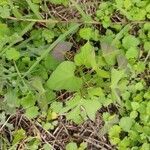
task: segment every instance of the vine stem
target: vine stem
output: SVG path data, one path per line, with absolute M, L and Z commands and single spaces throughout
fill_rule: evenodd
M 68 24 L 69 23 L 73 23 L 88 24 L 102 24 L 101 22 L 92 20 L 91 21 L 87 20 L 89 21 L 77 20 L 72 20 L 64 21 L 53 19 L 34 19 L 22 18 L 8 17 L 6 18 L 4 19 L 6 19 L 18 21 L 34 22 L 45 23 L 53 24 L 64 23 Z M 139 24 L 150 23 L 150 21 L 124 21 L 120 22 L 112 22 L 112 24 Z

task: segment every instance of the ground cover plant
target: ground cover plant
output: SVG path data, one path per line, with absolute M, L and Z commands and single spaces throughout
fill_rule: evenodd
M 8 150 L 82 150 L 149 150 L 150 148 L 150 0 L 21 0 L 1 0 L 0 3 L 0 150 Z

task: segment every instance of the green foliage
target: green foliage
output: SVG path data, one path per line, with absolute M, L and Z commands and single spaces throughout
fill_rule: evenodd
M 91 40 L 98 41 L 99 37 L 99 35 L 98 30 L 93 30 L 93 29 L 89 27 L 90 28 L 86 27 L 81 29 L 80 29 L 79 33 L 80 37 L 86 40 Z
M 66 150 L 77 150 L 78 148 L 76 143 L 72 142 L 68 144 L 67 143 Z
M 77 66 L 85 65 L 87 68 L 94 68 L 92 69 L 96 68 L 96 64 L 95 53 L 94 48 L 88 41 L 82 48 L 81 46 L 81 50 L 80 53 L 76 54 L 75 58 L 74 59 L 75 62 Z
M 11 48 L 7 50 L 5 54 L 6 54 L 6 58 L 9 60 L 18 60 L 20 58 L 20 54 L 15 48 Z
M 81 143 L 79 147 L 77 145 L 75 142 L 70 142 L 70 143 L 66 145 L 66 150 L 85 150 L 87 148 L 87 144 L 85 143 Z
M 69 1 L 67 0 L 47 0 L 53 3 L 54 4 L 60 4 L 67 5 Z
M 133 122 L 133 120 L 129 117 L 122 117 L 120 120 L 119 124 L 120 126 L 123 130 L 124 131 L 128 132 L 132 126 Z
M 38 112 L 39 108 L 35 106 L 29 108 L 28 109 L 27 107 L 25 115 L 29 118 L 31 119 L 37 117 L 39 113 Z
M 0 3 L 0 133 L 2 129 L 0 137 L 0 149 L 15 149 L 19 148 L 28 149 L 43 149 L 48 150 L 57 148 L 51 146 L 52 142 L 46 141 L 48 137 L 43 137 L 43 129 L 48 135 L 55 131 L 62 118 L 71 122 L 71 125 L 81 124 L 89 120 L 96 124 L 98 118 L 96 115 L 98 110 L 103 119 L 104 125 L 100 131 L 98 136 L 107 136 L 114 149 L 123 150 L 150 150 L 149 140 L 150 134 L 150 90 L 149 86 L 150 54 L 150 7 L 149 0 L 123 0 L 101 1 L 98 7 L 94 9 L 92 16 L 88 15 L 90 11 L 85 4 L 78 3 L 74 0 L 25 0 L 20 2 L 20 0 L 1 0 Z M 64 147 L 68 150 L 80 150 L 89 149 L 90 143 L 79 142 L 75 143 L 74 138 L 71 138 Z M 29 124 L 32 124 L 33 134 L 28 131 Z M 58 8 L 54 14 L 55 10 L 50 10 L 51 7 Z M 56 12 L 60 9 L 65 9 L 58 12 Z M 72 17 L 78 15 L 78 18 Z
M 128 35 L 124 37 L 122 41 L 123 47 L 127 49 L 128 51 L 129 48 L 138 46 L 140 42 L 139 41 L 137 38 L 132 35 Z
M 75 122 L 75 123 L 79 123 L 80 124 L 85 120 L 87 119 L 87 116 L 92 120 L 94 121 L 95 117 L 95 115 L 97 111 L 101 106 L 101 104 L 99 100 L 95 98 L 91 99 L 87 98 L 88 99 L 83 98 L 79 95 L 76 95 L 75 97 L 70 100 L 71 101 L 66 102 L 66 107 L 63 107 L 65 108 L 61 110 L 61 113 L 67 113 L 66 116 L 68 120 L 71 120 Z M 90 106 L 92 105 L 93 107 Z M 70 110 L 72 111 L 69 111 Z
M 26 137 L 26 134 L 24 130 L 22 129 L 20 129 L 18 130 L 13 133 L 14 139 L 13 140 L 13 144 L 15 144 L 19 142 Z
M 80 90 L 80 89 L 82 86 L 82 82 L 81 78 L 75 76 L 74 74 L 76 67 L 74 63 L 73 62 L 65 61 L 64 62 L 60 64 L 52 74 L 47 82 L 47 85 L 50 89 L 55 90 L 60 90 L 64 89 L 70 91 L 75 91 Z

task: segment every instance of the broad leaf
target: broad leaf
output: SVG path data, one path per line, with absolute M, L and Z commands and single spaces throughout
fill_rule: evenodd
M 107 64 L 112 65 L 114 65 L 116 62 L 116 56 L 118 53 L 118 52 L 115 48 L 115 47 L 105 42 L 102 42 L 101 45 L 102 53 L 105 60 Z
M 48 81 L 47 80 L 47 85 L 50 89 L 55 90 L 62 90 L 75 91 L 79 90 L 82 86 L 82 82 L 81 78 L 75 76 L 74 73 L 74 72 L 76 68 L 74 63 L 69 61 L 63 61 L 65 62 L 61 63 L 51 75 Z
M 5 57 L 9 60 L 18 60 L 20 58 L 20 54 L 15 48 L 11 48 L 7 50 L 5 55 L 7 56 Z
M 64 61 L 65 60 L 65 56 L 66 52 L 71 50 L 73 44 L 71 42 L 67 42 L 63 41 L 65 42 L 61 42 L 58 44 L 57 45 L 53 50 L 51 53 L 54 58 L 58 61 Z
M 39 108 L 35 106 L 34 106 L 32 107 L 31 107 L 27 109 L 26 108 L 26 113 L 25 114 L 28 118 L 32 119 L 38 116 L 39 112 L 38 113 Z
M 120 126 L 123 130 L 128 132 L 132 126 L 133 124 L 133 120 L 129 117 L 122 117 L 119 124 Z
M 138 40 L 135 36 L 131 35 L 128 35 L 124 37 L 122 41 L 123 47 L 127 49 L 129 49 L 129 48 L 138 46 L 140 42 L 139 39 Z
M 111 88 L 117 88 L 118 83 L 124 76 L 125 78 L 125 71 L 124 70 L 120 70 L 112 69 L 111 74 Z
M 137 58 L 139 53 L 139 50 L 135 47 L 131 47 L 127 50 L 126 55 L 127 60 L 128 59 Z
M 82 47 L 81 48 L 80 53 L 76 54 L 75 58 L 74 59 L 74 60 L 76 64 L 77 65 L 79 66 L 84 65 L 88 68 L 96 68 L 96 64 L 95 55 L 94 47 L 88 42 Z
M 66 145 L 66 150 L 77 150 L 78 148 L 76 143 L 72 142 Z
M 81 29 L 80 29 L 79 33 L 80 37 L 86 40 L 91 40 L 89 39 L 96 41 L 98 41 L 99 37 L 99 33 L 98 32 L 100 31 L 96 30 L 91 29 L 93 28 L 86 27 Z
M 87 117 L 85 116 L 87 116 L 92 120 L 94 121 L 95 119 L 96 112 L 101 108 L 101 104 L 99 100 L 99 99 L 94 98 L 92 99 L 85 99 L 78 95 L 75 96 L 75 97 L 70 100 L 71 101 L 66 102 L 66 107 L 59 113 L 67 113 L 66 116 L 68 120 L 70 120 L 74 121 L 74 122 L 79 124 L 83 122 L 83 121 L 87 119 Z

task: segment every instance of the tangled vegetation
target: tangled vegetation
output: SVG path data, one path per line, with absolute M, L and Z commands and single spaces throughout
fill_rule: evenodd
M 47 0 L 1 0 L 0 3 L 0 149 L 5 150 L 40 150 L 64 150 L 83 150 L 87 149 L 98 150 L 112 150 L 116 149 L 121 150 L 150 150 L 150 0 Z

